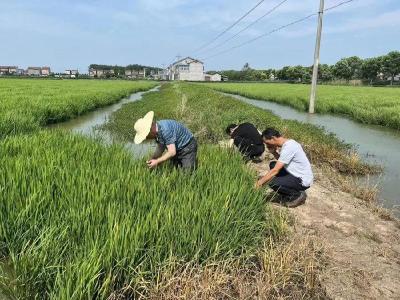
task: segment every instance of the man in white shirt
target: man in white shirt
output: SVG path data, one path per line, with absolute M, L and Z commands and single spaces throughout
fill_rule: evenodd
M 313 182 L 313 175 L 310 163 L 301 145 L 294 140 L 283 137 L 278 131 L 273 128 L 267 128 L 262 134 L 263 141 L 267 146 L 268 150 L 272 153 L 277 161 L 272 161 L 270 164 L 270 171 L 256 182 L 257 189 L 266 183 L 281 196 L 281 200 L 283 204 L 289 207 L 295 207 L 304 203 L 307 197 L 305 190 L 309 188 Z M 281 148 L 278 154 L 278 148 Z

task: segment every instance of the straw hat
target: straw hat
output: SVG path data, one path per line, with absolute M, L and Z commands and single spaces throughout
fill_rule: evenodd
M 154 111 L 150 111 L 142 118 L 138 119 L 134 125 L 134 130 L 135 128 L 136 134 L 134 140 L 135 144 L 139 144 L 143 142 L 146 138 L 150 132 L 153 120 L 154 115 Z

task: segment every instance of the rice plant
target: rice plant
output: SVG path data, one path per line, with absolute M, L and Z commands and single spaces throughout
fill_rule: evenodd
M 336 86 L 322 85 L 318 87 L 318 97 L 316 103 L 316 112 L 321 113 L 325 113 L 342 114 L 362 123 L 380 125 L 400 130 L 400 89 L 398 88 Z M 288 105 L 303 111 L 307 111 L 310 91 L 310 85 L 290 84 L 250 83 L 220 83 L 216 84 L 204 84 L 214 89 L 261 100 L 266 100 Z
M 153 82 L 110 81 L 92 80 L 43 80 L 21 79 L 0 79 L 0 139 L 8 135 L 35 131 L 49 123 L 54 123 L 66 120 L 82 114 L 87 111 L 115 102 L 124 97 L 134 92 L 150 89 L 157 84 Z
M 33 135 L 23 135 L 4 138 L 0 143 L 0 256 L 7 258 L 14 275 L 0 277 L 0 281 L 14 296 L 24 299 L 105 299 L 114 291 L 126 288 L 126 296 L 132 297 L 140 291 L 140 282 L 154 279 L 157 269 L 170 261 L 181 261 L 203 263 L 240 255 L 250 254 L 261 244 L 265 234 L 281 235 L 280 221 L 269 215 L 262 192 L 253 191 L 254 175 L 240 163 L 241 159 L 238 155 L 219 149 L 215 146 L 201 146 L 200 151 L 200 167 L 195 173 L 189 174 L 178 172 L 166 166 L 153 172 L 149 171 L 143 161 L 135 159 L 120 146 L 103 146 L 96 141 L 66 133 L 42 131 Z

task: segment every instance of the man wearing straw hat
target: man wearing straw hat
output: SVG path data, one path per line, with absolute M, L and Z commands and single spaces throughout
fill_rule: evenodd
M 197 142 L 192 133 L 182 124 L 174 120 L 160 120 L 156 122 L 153 120 L 154 116 L 154 112 L 150 111 L 142 118 L 137 121 L 134 126 L 136 133 L 134 140 L 135 144 L 140 144 L 146 139 L 155 139 L 157 143 L 157 147 L 151 159 L 147 161 L 148 167 L 152 169 L 164 162 L 170 159 L 175 167 L 181 167 L 184 169 L 195 169 L 197 162 Z

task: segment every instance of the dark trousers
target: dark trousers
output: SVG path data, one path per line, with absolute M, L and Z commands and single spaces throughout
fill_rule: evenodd
M 310 187 L 304 187 L 300 178 L 298 178 L 286 171 L 283 167 L 276 176 L 270 181 L 269 186 L 275 191 L 289 201 L 298 198 L 300 195 L 301 191 L 304 191 Z M 270 169 L 274 168 L 276 164 L 276 161 L 270 161 Z
M 172 162 L 175 167 L 180 167 L 184 169 L 195 169 L 197 166 L 197 150 L 198 148 L 196 139 L 193 137 L 186 146 L 179 150 L 177 150 L 176 155 L 172 158 Z

